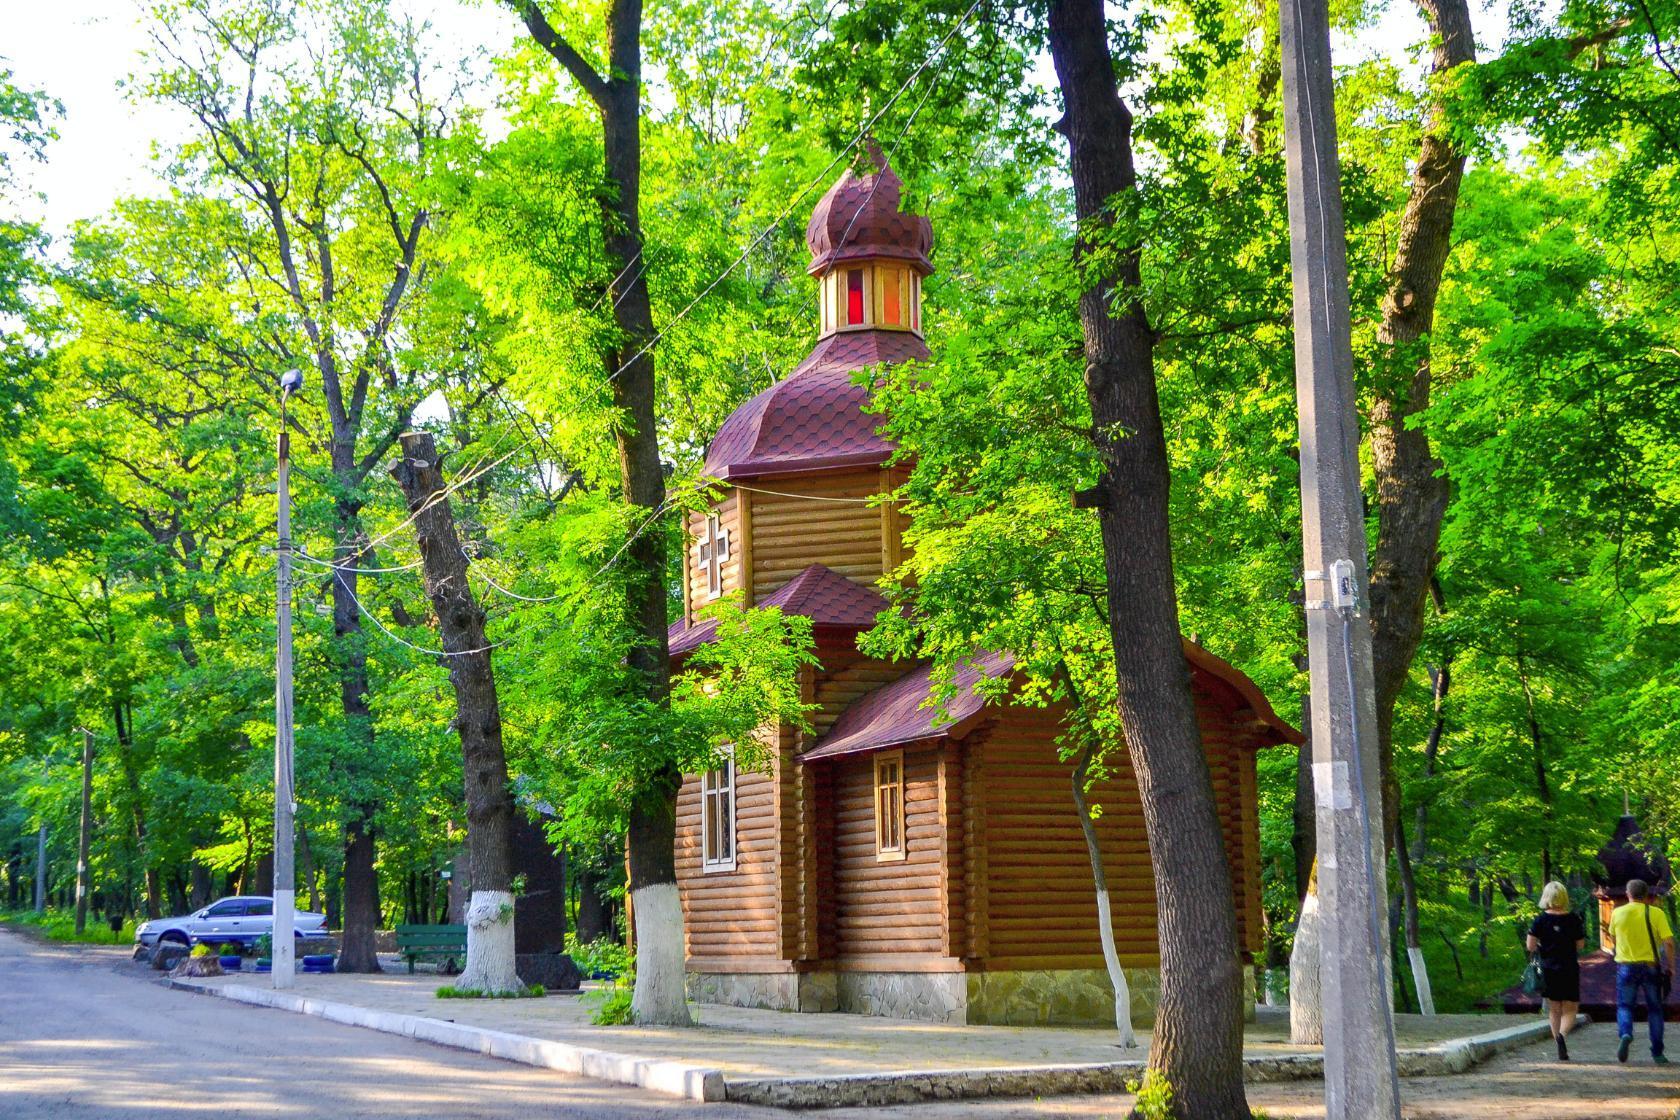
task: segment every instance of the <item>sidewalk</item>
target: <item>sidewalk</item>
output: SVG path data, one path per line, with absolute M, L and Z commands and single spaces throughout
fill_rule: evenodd
M 725 1099 L 798 1107 L 893 1103 L 932 1098 L 1115 1090 L 1140 1074 L 1150 1038 L 1141 1033 L 1138 1050 L 1120 1050 L 1112 1030 L 962 1026 L 841 1014 L 799 1014 L 701 1004 L 690 1006 L 700 1025 L 693 1029 L 594 1026 L 588 1008 L 576 994 L 525 1000 L 438 1000 L 433 993 L 447 978 L 398 972 L 381 975 L 300 975 L 290 993 L 274 993 L 266 976 L 244 975 L 176 982 L 176 986 L 311 1014 L 701 1100 Z M 1547 1035 L 1544 1021 L 1505 1016 L 1397 1017 L 1402 1072 L 1417 1075 L 1457 1072 L 1509 1045 Z M 1245 1032 L 1245 1057 L 1252 1082 L 1319 1076 L 1322 1068 L 1317 1048 L 1291 1046 L 1287 1040 L 1287 1015 L 1267 1010 Z M 1498 1036 L 1468 1046 L 1464 1040 L 1492 1032 Z

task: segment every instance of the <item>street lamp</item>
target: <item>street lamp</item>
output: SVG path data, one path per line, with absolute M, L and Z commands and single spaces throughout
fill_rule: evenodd
M 287 429 L 287 404 L 291 395 L 303 389 L 303 372 L 293 367 L 280 376 L 280 430 L 277 447 L 277 609 L 276 720 L 274 795 L 273 927 L 271 951 L 272 988 L 281 989 L 293 986 L 295 971 L 294 917 L 295 912 L 294 837 L 292 636 L 291 629 L 291 556 L 289 490 L 289 433 Z

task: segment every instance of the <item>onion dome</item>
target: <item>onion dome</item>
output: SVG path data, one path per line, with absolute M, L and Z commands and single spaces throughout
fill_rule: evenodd
M 879 466 L 885 463 L 896 447 L 876 431 L 881 417 L 864 412 L 869 390 L 852 379 L 855 370 L 883 363 L 926 359 L 930 353 L 919 335 L 903 331 L 867 330 L 831 334 L 822 340 L 792 374 L 739 407 L 724 424 L 709 447 L 703 474 L 726 481 L 814 470 Z
M 929 258 L 933 245 L 931 224 L 925 216 L 900 211 L 902 183 L 872 139 L 868 151 L 876 171 L 860 177 L 848 168 L 816 205 L 807 228 L 807 242 L 813 257 L 808 273 L 821 276 L 839 262 L 866 259 L 893 259 L 907 261 L 923 276 L 933 271 Z

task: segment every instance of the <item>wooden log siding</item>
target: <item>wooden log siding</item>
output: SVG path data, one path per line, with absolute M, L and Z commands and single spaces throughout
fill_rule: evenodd
M 760 602 L 812 564 L 820 563 L 862 584 L 871 585 L 882 575 L 883 554 L 882 539 L 883 516 L 881 510 L 867 501 L 881 491 L 883 478 L 880 469 L 760 480 L 752 483 L 753 559 L 753 599 Z
M 877 859 L 874 808 L 874 771 L 872 755 L 843 758 L 833 764 L 834 953 L 841 959 L 897 954 L 942 955 L 947 934 L 944 906 L 943 839 L 940 826 L 939 751 L 932 749 L 904 750 L 905 859 L 882 862 Z
M 684 554 L 684 601 L 690 624 L 703 608 L 717 599 L 710 593 L 706 571 L 700 567 L 700 547 L 706 536 L 708 514 L 701 512 L 690 512 L 685 519 L 687 547 Z M 729 539 L 728 557 L 722 567 L 722 587 L 724 596 L 742 587 L 743 559 L 751 552 L 741 528 L 737 494 L 733 492 L 713 506 L 712 511 L 718 514 L 721 529 L 727 531 Z
M 983 772 L 985 892 L 972 909 L 970 951 L 985 955 L 980 966 L 988 970 L 1102 968 L 1090 867 L 1069 790 L 1070 767 L 1056 757 L 1056 717 L 1049 711 L 1011 708 L 966 742 L 967 765 Z M 1154 882 L 1135 778 L 1122 755 L 1110 777 L 1092 792 L 1103 811 L 1097 825 L 1105 861 L 1118 953 L 1127 966 L 1155 966 L 1158 962 Z M 1252 790 L 1253 754 L 1242 746 L 1244 735 L 1219 706 L 1199 690 L 1197 703 L 1238 900 L 1240 947 L 1253 953 L 1261 949 L 1257 865 L 1244 832 L 1243 790 Z
M 844 709 L 861 697 L 905 675 L 913 666 L 904 663 L 894 664 L 867 658 L 855 650 L 825 650 L 819 654 L 823 662 L 810 702 L 820 705 L 810 716 L 814 734 L 810 741 L 814 742 L 827 732 Z
M 676 867 L 683 908 L 688 957 L 712 959 L 748 956 L 777 958 L 780 954 L 777 867 L 778 824 L 777 784 L 771 774 L 736 771 L 736 870 L 724 872 L 703 873 L 699 775 L 686 776 L 678 797 Z

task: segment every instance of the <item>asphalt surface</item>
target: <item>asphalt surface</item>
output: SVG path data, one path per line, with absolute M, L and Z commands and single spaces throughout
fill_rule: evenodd
M 8 1120 L 159 1120 L 165 1118 L 265 1117 L 520 1120 L 542 1117 L 648 1120 L 695 1115 L 695 1104 L 307 1017 L 170 990 L 153 973 L 128 963 L 126 950 L 52 946 L 0 929 L 0 1116 Z M 707 1119 L 781 1117 L 778 1111 L 721 1104 L 703 1107 Z
M 938 1102 L 889 1108 L 801 1112 L 681 1101 L 308 1017 L 168 989 L 159 974 L 129 962 L 127 949 L 54 946 L 0 927 L 0 1120 L 147 1120 L 246 1117 L 420 1120 L 533 1120 L 540 1117 L 639 1120 L 702 1116 L 706 1120 L 1062 1120 L 1121 1120 L 1132 1103 L 1125 1095 Z M 1545 1042 L 1497 1058 L 1468 1076 L 1403 1079 L 1406 1120 L 1669 1120 L 1680 1101 L 1680 1067 L 1654 1067 L 1642 1053 L 1626 1066 L 1613 1060 L 1614 1032 L 1598 1024 L 1574 1040 L 1575 1063 L 1556 1064 Z M 1249 1086 L 1250 1105 L 1279 1120 L 1323 1118 L 1322 1081 Z

